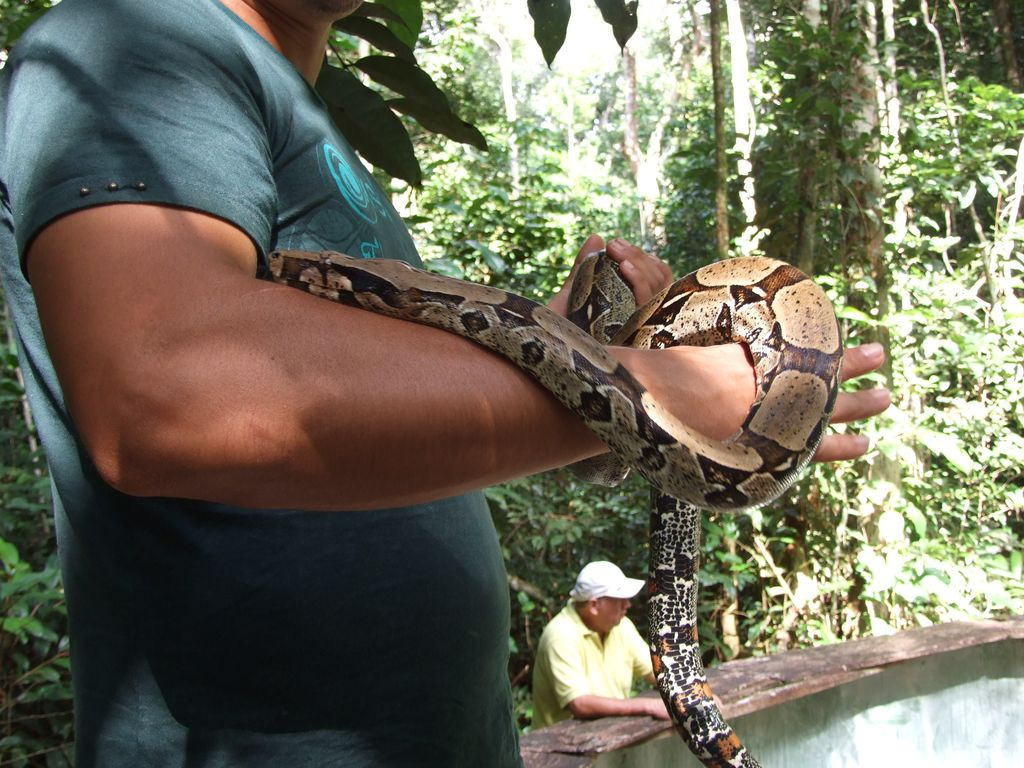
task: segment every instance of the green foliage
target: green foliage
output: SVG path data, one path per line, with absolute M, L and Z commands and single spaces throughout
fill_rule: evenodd
M 1024 611 L 1024 590 L 1021 579 L 1024 440 L 1021 405 L 1024 389 L 1021 303 L 1024 232 L 1015 220 L 1020 204 L 1022 97 L 972 74 L 949 80 L 944 93 L 931 70 L 926 78 L 909 66 L 898 67 L 903 126 L 895 151 L 868 152 L 880 136 L 850 130 L 858 120 L 837 64 L 866 54 L 859 31 L 845 24 L 822 34 L 798 18 L 772 21 L 790 34 L 772 34 L 761 69 L 762 137 L 756 161 L 762 215 L 774 232 L 765 247 L 784 256 L 796 246 L 797 222 L 808 199 L 817 200 L 817 251 L 832 255 L 824 277 L 841 309 L 848 344 L 888 334 L 895 407 L 865 427 L 878 449 L 858 464 L 819 468 L 787 498 L 754 516 L 755 528 L 739 542 L 760 564 L 763 587 L 742 596 L 750 646 L 768 651 L 796 644 L 826 642 L 942 621 Z M 892 281 L 878 283 L 878 267 L 843 251 L 851 229 L 858 228 L 866 212 L 850 208 L 863 168 L 850 159 L 867 156 L 883 169 L 884 259 Z M 807 195 L 807 177 L 795 173 L 812 152 L 815 195 Z M 899 46 L 900 55 L 915 63 L 927 58 L 919 49 Z
M 666 185 L 661 206 L 665 229 L 665 243 L 660 255 L 672 264 L 678 274 L 685 274 L 707 263 L 709 254 L 714 252 L 715 245 L 714 162 L 714 126 L 710 71 L 697 76 L 693 98 L 682 104 L 675 117 L 673 129 L 680 137 L 677 147 L 669 159 L 665 170 Z M 731 222 L 731 228 L 739 223 Z
M 483 283 L 507 285 L 513 280 L 518 291 L 533 298 L 546 300 L 561 284 L 582 241 L 575 227 L 574 216 L 564 208 L 568 190 L 551 179 L 543 163 L 520 178 L 521 188 L 519 197 L 510 193 L 508 181 L 499 174 L 487 175 L 475 161 L 463 161 L 459 167 L 454 167 L 455 158 L 441 154 L 437 164 L 429 167 L 427 181 L 415 200 L 420 215 L 411 218 L 414 232 L 424 240 L 423 255 L 428 264 L 437 271 Z
M 47 766 L 70 765 L 72 720 L 66 610 L 51 528 L 49 482 L 26 411 L 11 334 L 4 321 L 0 341 L 0 515 L 0 765 L 23 766 Z
M 622 201 L 628 198 L 615 178 L 596 177 L 589 181 L 570 177 L 565 168 L 565 132 L 542 109 L 550 74 L 546 69 L 533 80 L 523 74 L 520 121 L 510 124 L 503 113 L 501 94 L 494 91 L 501 74 L 495 64 L 493 40 L 479 33 L 481 20 L 459 8 L 426 19 L 425 43 L 431 54 L 423 67 L 435 77 L 458 75 L 451 89 L 459 101 L 476 106 L 471 115 L 486 135 L 489 149 L 486 156 L 436 137 L 417 134 L 418 145 L 426 160 L 423 187 L 410 194 L 403 211 L 429 268 L 452 276 L 511 288 L 534 299 L 546 301 L 564 282 L 577 251 L 591 232 L 614 234 L 622 230 Z
M 486 140 L 474 126 L 458 117 L 444 93 L 417 63 L 413 50 L 422 25 L 423 13 L 420 0 L 386 0 L 376 3 L 365 3 L 352 15 L 337 22 L 329 59 L 318 78 L 317 88 L 337 126 L 356 150 L 369 162 L 391 176 L 418 187 L 423 177 L 409 131 L 399 114 L 413 118 L 426 130 L 486 150 Z M 362 56 L 351 38 L 359 38 L 386 54 Z M 370 88 L 352 73 L 355 68 L 377 85 Z
M 0 0 L 0 51 L 5 51 L 9 49 L 31 23 L 53 4 L 54 0 Z
M 16 547 L 8 541 L 0 538 L 0 563 L 3 569 L 0 581 L 0 688 L 0 764 L 14 766 L 71 765 L 72 724 L 70 674 L 64 597 L 55 555 L 38 571 L 22 560 Z

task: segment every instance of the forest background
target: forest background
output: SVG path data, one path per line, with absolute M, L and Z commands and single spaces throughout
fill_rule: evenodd
M 339 26 L 319 88 L 338 122 L 369 161 L 412 229 L 429 269 L 546 298 L 559 286 L 587 233 L 626 237 L 658 253 L 680 274 L 722 256 L 758 253 L 791 261 L 817 277 L 835 302 L 848 346 L 876 339 L 886 346 L 890 363 L 875 377 L 894 391 L 894 405 L 883 417 L 855 427 L 872 437 L 873 450 L 860 462 L 817 467 L 781 500 L 748 514 L 705 518 L 700 625 L 708 663 L 959 619 L 1024 613 L 1024 222 L 1024 6 L 1012 0 L 574 0 L 385 0 Z M 12 330 L 3 304 L 0 394 L 0 766 L 69 766 L 72 734 L 66 613 L 55 556 L 47 473 L 22 393 Z M 564 602 L 578 567 L 592 559 L 612 559 L 633 575 L 645 573 L 648 489 L 635 479 L 614 490 L 581 485 L 562 471 L 492 487 L 487 493 L 505 554 L 513 603 L 510 671 L 521 725 L 530 723 L 529 676 L 539 631 Z M 0 0 L 0 65 L 26 25 L 53 2 Z M 353 104 L 370 119 L 369 130 L 348 118 Z M 641 598 L 632 618 L 645 625 Z

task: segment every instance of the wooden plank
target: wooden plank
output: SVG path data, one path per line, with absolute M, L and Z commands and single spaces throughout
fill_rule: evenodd
M 530 749 L 523 749 L 521 753 L 525 768 L 588 768 L 593 765 L 594 757 L 588 756 L 571 755 L 554 752 L 537 752 Z
M 723 704 L 723 714 L 729 717 L 748 713 L 832 687 L 830 680 L 839 685 L 894 664 L 932 655 L 1010 639 L 1024 639 L 1024 617 L 1003 621 L 991 620 L 952 623 L 904 631 L 888 636 L 865 638 L 834 645 L 798 650 L 767 657 L 745 659 L 724 664 L 709 670 L 709 682 Z
M 876 674 L 882 671 L 881 666 L 876 668 L 837 672 L 766 689 L 747 696 L 723 702 L 721 708 L 723 715 L 727 720 L 775 706 Z
M 649 717 L 621 716 L 582 721 L 567 720 L 525 735 L 522 741 L 529 749 L 555 751 L 568 754 L 594 755 L 620 748 L 658 734 L 672 726 L 665 721 L 658 721 Z M 657 696 L 654 691 L 641 694 L 647 696 Z
M 755 712 L 876 674 L 886 667 L 928 656 L 1006 640 L 1024 640 L 1024 616 L 1011 619 L 952 623 L 905 631 L 888 636 L 861 639 L 838 644 L 725 663 L 709 670 L 708 677 L 727 719 Z M 526 768 L 584 768 L 591 765 L 598 755 L 641 742 L 672 728 L 670 723 L 645 717 L 619 717 L 588 721 L 564 721 L 548 728 L 530 732 L 522 737 L 522 754 Z M 642 695 L 657 696 L 653 691 Z M 558 762 L 563 759 L 575 762 Z

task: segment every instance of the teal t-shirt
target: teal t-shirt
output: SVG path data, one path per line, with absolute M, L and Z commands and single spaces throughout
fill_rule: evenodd
M 193 766 L 455 766 L 499 768 L 520 765 L 507 672 L 508 592 L 497 536 L 480 493 L 409 508 L 335 514 L 241 509 L 192 500 L 136 498 L 117 493 L 102 481 L 78 440 L 47 353 L 21 261 L 33 236 L 57 217 L 83 207 L 123 202 L 171 205 L 203 211 L 233 223 L 249 234 L 262 254 L 280 247 L 419 261 L 412 240 L 390 203 L 331 124 L 319 99 L 285 59 L 216 0 L 63 0 L 19 41 L 0 79 L 0 220 L 0 261 L 28 390 L 52 475 L 57 535 L 70 611 L 78 768 Z

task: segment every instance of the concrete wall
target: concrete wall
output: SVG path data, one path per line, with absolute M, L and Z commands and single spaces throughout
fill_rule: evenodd
M 740 737 L 765 768 L 1024 768 L 1024 642 L 1008 640 L 942 653 L 887 667 L 874 675 L 731 720 Z M 593 765 L 600 768 L 701 768 L 674 732 L 667 732 L 643 743 L 598 756 Z

